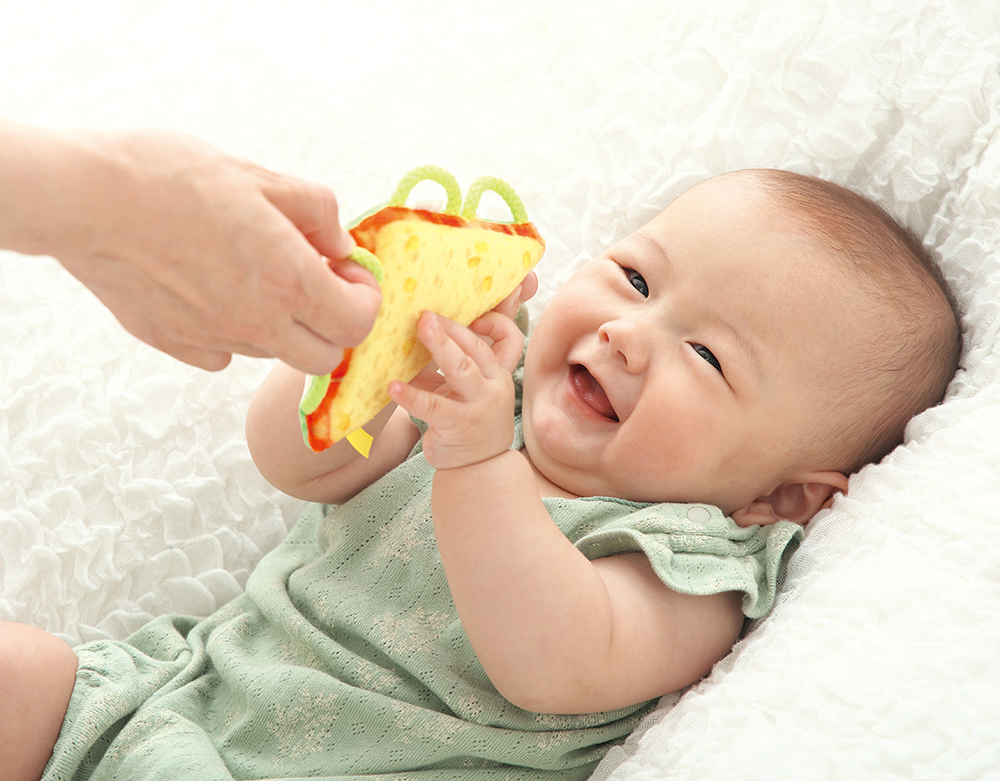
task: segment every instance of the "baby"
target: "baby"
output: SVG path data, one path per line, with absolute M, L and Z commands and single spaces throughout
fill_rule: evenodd
M 248 443 L 261 473 L 280 489 L 313 502 L 283 544 L 262 559 L 243 596 L 207 619 L 159 618 L 124 642 L 96 642 L 68 652 L 52 637 L 20 627 L 0 627 L 0 680 L 5 702 L 0 728 L 16 778 L 38 778 L 55 742 L 45 779 L 231 778 L 586 779 L 606 750 L 627 735 L 660 696 L 695 683 L 731 650 L 745 622 L 770 610 L 786 558 L 802 537 L 802 526 L 848 487 L 848 475 L 896 447 L 911 416 L 940 401 L 960 358 L 960 325 L 941 275 L 921 245 L 875 205 L 835 185 L 783 171 L 753 170 L 718 176 L 684 193 L 648 224 L 579 270 L 549 303 L 525 351 L 513 319 L 517 293 L 468 329 L 426 312 L 417 328 L 440 370 L 389 387 L 393 402 L 366 428 L 376 439 L 364 461 L 344 442 L 318 455 L 303 446 L 297 415 L 303 375 L 279 364 L 258 390 L 247 418 Z

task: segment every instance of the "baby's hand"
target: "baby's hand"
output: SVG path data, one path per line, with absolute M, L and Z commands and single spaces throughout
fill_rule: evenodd
M 523 336 L 508 316 L 495 310 L 480 318 L 466 328 L 448 319 L 429 312 L 424 312 L 418 323 L 417 335 L 430 352 L 441 373 L 422 372 L 410 385 L 395 381 L 388 386 L 391 398 L 408 412 L 428 423 L 430 428 L 424 436 L 423 452 L 429 463 L 437 469 L 457 468 L 484 461 L 509 449 L 513 441 L 514 387 L 511 375 L 518 362 L 523 344 Z

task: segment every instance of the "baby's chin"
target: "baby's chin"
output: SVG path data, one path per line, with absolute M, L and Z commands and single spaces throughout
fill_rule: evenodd
M 584 491 L 572 490 L 575 486 L 583 481 L 573 479 L 573 473 L 555 460 L 550 458 L 534 437 L 530 425 L 522 417 L 524 441 L 520 452 L 528 461 L 532 468 L 538 488 L 542 496 L 550 497 L 573 498 L 590 495 Z
M 670 504 L 697 505 L 716 508 L 729 518 L 735 510 L 730 501 L 717 497 L 705 498 L 675 489 L 654 490 L 649 491 L 617 485 L 613 478 L 591 472 L 584 472 L 570 468 L 549 457 L 543 448 L 539 448 L 537 441 L 533 452 L 530 434 L 525 433 L 525 443 L 521 451 L 531 464 L 543 496 L 557 496 L 565 498 L 606 497 L 642 504 Z

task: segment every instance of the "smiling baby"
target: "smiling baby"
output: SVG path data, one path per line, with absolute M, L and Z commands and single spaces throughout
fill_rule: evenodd
M 20 635 L 49 660 L 46 677 L 30 682 L 31 701 L 4 705 L 9 716 L 51 701 L 56 725 L 70 701 L 45 779 L 180 777 L 208 780 L 237 778 L 586 779 L 610 746 L 625 739 L 660 696 L 697 682 L 731 649 L 745 623 L 772 608 L 784 564 L 810 519 L 848 488 L 848 475 L 898 445 L 908 419 L 941 399 L 962 351 L 959 322 L 941 274 L 922 245 L 874 204 L 836 185 L 783 171 L 752 170 L 715 177 L 682 194 L 651 222 L 581 268 L 549 303 L 526 348 L 511 317 L 537 283 L 531 276 L 511 298 L 467 328 L 425 312 L 417 330 L 439 369 L 389 387 L 392 402 L 367 428 L 376 436 L 367 461 L 344 441 L 319 454 L 304 446 L 297 417 L 303 375 L 279 364 L 257 392 L 247 419 L 248 444 L 261 473 L 282 491 L 313 501 L 284 543 L 262 559 L 241 597 L 207 618 L 161 617 L 124 642 L 99 641 L 63 654 L 52 637 Z M 0 657 L 11 677 L 27 668 Z

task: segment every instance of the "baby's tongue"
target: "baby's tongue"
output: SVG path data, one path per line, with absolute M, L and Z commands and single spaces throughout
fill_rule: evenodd
M 619 420 L 604 390 L 587 369 L 578 365 L 574 370 L 573 381 L 577 391 L 586 404 L 602 415 L 613 420 Z

